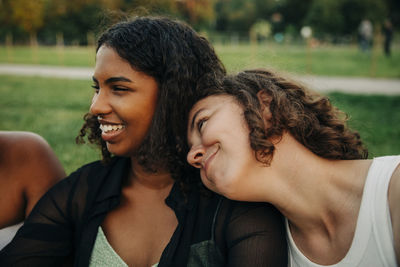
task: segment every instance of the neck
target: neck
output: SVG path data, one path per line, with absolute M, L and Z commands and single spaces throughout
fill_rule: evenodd
M 263 173 L 258 189 L 262 190 L 263 201 L 268 202 L 276 206 L 289 221 L 290 225 L 302 232 L 308 232 L 317 229 L 330 235 L 334 234 L 337 225 L 343 223 L 347 215 L 351 217 L 357 216 L 366 176 L 370 162 L 355 160 L 330 160 L 322 158 L 314 154 L 298 142 L 290 134 L 285 134 L 277 145 L 270 167 L 265 167 L 261 169 Z
M 169 190 L 173 186 L 174 181 L 171 175 L 168 171 L 164 170 L 156 170 L 155 172 L 151 172 L 147 170 L 140 165 L 135 158 L 131 158 L 131 170 L 128 181 L 128 185 L 134 186 L 139 186 L 154 190 L 162 190 L 166 189 Z

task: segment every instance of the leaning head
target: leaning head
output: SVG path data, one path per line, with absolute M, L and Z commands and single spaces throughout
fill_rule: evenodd
M 188 111 L 193 104 L 199 82 L 210 81 L 210 86 L 217 78 L 225 75 L 225 69 L 209 42 L 198 34 L 190 27 L 182 22 L 163 17 L 136 17 L 127 21 L 120 22 L 105 31 L 98 40 L 96 52 L 103 47 L 111 48 L 135 70 L 153 78 L 156 82 L 158 87 L 157 103 L 151 124 L 143 141 L 135 153 L 138 162 L 145 168 L 151 171 L 162 169 L 170 171 L 174 177 L 179 177 L 184 164 L 186 146 L 186 124 Z M 90 142 L 95 143 L 101 146 L 104 160 L 111 157 L 102 138 L 97 118 L 89 113 L 85 117 L 85 122 L 80 135 L 81 139 L 86 133 Z
M 190 149 L 187 158 L 188 162 L 195 167 L 200 168 L 203 181 L 207 171 L 208 163 L 218 149 L 225 147 L 224 158 L 229 159 L 214 165 L 214 172 L 227 177 L 223 181 L 225 188 L 229 186 L 228 181 L 239 172 L 243 172 L 242 177 L 246 177 L 249 168 L 241 167 L 252 157 L 266 166 L 269 166 L 280 139 L 284 134 L 289 134 L 308 149 L 318 156 L 329 159 L 359 159 L 367 157 L 367 152 L 363 146 L 358 133 L 350 130 L 346 125 L 346 116 L 332 105 L 328 98 L 312 92 L 302 85 L 272 71 L 261 69 L 255 69 L 241 72 L 235 75 L 229 75 L 213 87 L 209 87 L 197 98 L 198 102 L 191 108 L 188 124 L 188 138 Z M 230 166 L 223 170 L 225 164 Z M 228 177 L 228 173 L 232 173 L 232 177 Z

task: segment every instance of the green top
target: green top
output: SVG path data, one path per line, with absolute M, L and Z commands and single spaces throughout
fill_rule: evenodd
M 114 250 L 108 241 L 100 225 L 97 235 L 90 260 L 89 266 L 92 267 L 104 266 L 123 267 L 129 267 L 120 257 Z M 159 263 L 155 263 L 152 267 L 157 267 Z

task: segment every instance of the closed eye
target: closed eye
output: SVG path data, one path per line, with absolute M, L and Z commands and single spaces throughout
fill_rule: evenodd
M 115 91 L 127 91 L 130 89 L 123 87 L 114 86 L 111 88 Z
M 204 117 L 204 118 L 199 119 L 196 124 L 197 128 L 199 132 L 202 132 L 202 129 L 206 122 L 207 122 L 208 118 Z

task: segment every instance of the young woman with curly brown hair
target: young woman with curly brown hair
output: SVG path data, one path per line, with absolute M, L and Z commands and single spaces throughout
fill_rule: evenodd
M 119 23 L 109 29 L 99 38 L 93 79 L 94 97 L 78 140 L 87 135 L 90 142 L 99 145 L 103 153 L 103 162 L 97 161 L 84 166 L 55 186 L 40 200 L 12 242 L 0 254 L 0 266 L 57 266 L 64 264 L 79 266 L 130 266 L 139 267 L 160 266 L 287 266 L 287 251 L 283 217 L 273 206 L 262 203 L 246 203 L 228 200 L 217 194 L 200 190 L 198 174 L 186 161 L 187 146 L 186 135 L 187 116 L 200 81 L 208 87 L 225 74 L 225 69 L 207 40 L 196 33 L 186 24 L 166 18 L 154 17 L 138 17 L 130 21 Z
M 208 188 L 233 200 L 267 202 L 278 208 L 286 218 L 289 249 L 290 266 L 395 266 L 400 257 L 400 170 L 400 156 L 389 156 L 368 160 L 366 150 L 363 146 L 358 133 L 350 130 L 346 125 L 346 118 L 341 112 L 330 104 L 328 98 L 312 93 L 301 85 L 271 71 L 259 69 L 246 71 L 225 78 L 219 86 L 211 87 L 198 96 L 198 101 L 190 111 L 188 125 L 188 139 L 191 149 L 187 156 L 188 162 L 199 169 L 202 181 Z

